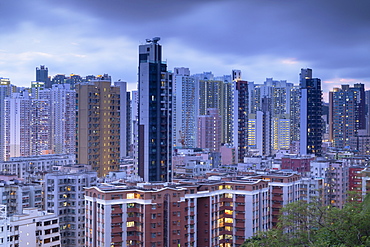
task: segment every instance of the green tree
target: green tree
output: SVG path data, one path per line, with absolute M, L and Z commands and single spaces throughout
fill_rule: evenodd
M 301 201 L 296 202 L 286 205 L 282 210 L 277 228 L 266 232 L 262 232 L 251 238 L 246 240 L 242 247 L 267 246 L 323 246 L 335 246 L 339 247 L 346 246 L 370 246 L 370 198 L 368 195 L 361 204 L 353 195 L 351 195 L 352 200 L 348 201 L 342 209 L 330 206 L 324 206 L 318 201 L 308 203 Z

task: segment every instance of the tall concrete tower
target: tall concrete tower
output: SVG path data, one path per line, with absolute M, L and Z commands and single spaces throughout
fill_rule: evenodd
M 36 81 L 40 82 L 44 82 L 46 88 L 51 88 L 51 82 L 49 77 L 48 76 L 48 68 L 44 65 L 40 65 L 40 67 L 37 67 L 36 70 Z
M 301 100 L 300 109 L 300 153 L 303 155 L 310 154 L 314 154 L 320 156 L 322 151 L 321 144 L 322 146 L 323 125 L 322 118 L 322 101 L 321 80 L 317 78 L 312 78 L 312 69 L 302 69 L 300 75 Z
M 139 71 L 138 76 L 139 104 L 139 109 L 138 114 L 139 118 L 138 127 L 138 157 L 139 175 L 146 181 L 171 181 L 172 177 L 172 73 L 168 72 L 166 63 L 162 63 L 162 46 L 157 42 L 161 39 L 157 37 L 146 40 L 147 43 L 139 46 Z
M 122 88 L 119 86 L 111 86 L 110 78 L 105 75 L 99 80 L 94 80 L 77 84 L 76 87 L 77 115 L 76 120 L 77 129 L 76 140 L 76 159 L 79 164 L 88 164 L 92 166 L 92 169 L 98 173 L 98 177 L 103 177 L 111 171 L 115 171 L 119 170 L 120 150 L 120 93 Z

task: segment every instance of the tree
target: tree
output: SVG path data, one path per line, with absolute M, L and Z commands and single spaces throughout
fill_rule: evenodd
M 330 206 L 324 206 L 318 201 L 308 203 L 301 201 L 296 202 L 286 205 L 282 210 L 277 228 L 266 232 L 262 232 L 251 238 L 246 240 L 242 247 L 267 246 L 338 246 L 370 246 L 370 199 L 368 195 L 361 204 L 356 200 L 352 200 L 346 203 L 342 209 Z

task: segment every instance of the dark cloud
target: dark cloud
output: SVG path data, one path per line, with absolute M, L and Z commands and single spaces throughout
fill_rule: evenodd
M 2 12 L 0 31 L 10 33 L 19 31 L 24 23 L 30 23 L 35 27 L 56 32 L 54 36 L 69 36 L 72 42 L 79 37 L 87 37 L 79 51 L 86 53 L 102 54 L 110 44 L 89 41 L 103 36 L 107 40 L 122 37 L 130 39 L 138 44 L 147 38 L 162 36 L 161 44 L 168 47 L 175 42 L 174 48 L 194 51 L 203 54 L 193 58 L 198 60 L 205 56 L 214 57 L 221 68 L 220 58 L 225 65 L 230 64 L 254 68 L 257 57 L 267 57 L 271 60 L 295 59 L 298 67 L 283 67 L 289 71 L 296 70 L 295 75 L 287 79 L 296 78 L 302 64 L 314 69 L 316 75 L 324 78 L 339 77 L 349 77 L 370 81 L 370 16 L 368 12 L 370 8 L 370 0 L 327 0 L 323 1 L 319 0 L 304 1 L 288 0 L 281 1 L 271 0 L 250 1 L 246 0 L 186 0 L 163 0 L 159 1 L 147 0 L 124 1 L 120 0 L 96 0 L 32 1 L 21 0 L 17 1 L 1 1 L 0 6 Z M 176 53 L 182 54 L 182 50 L 164 50 L 175 64 L 181 64 L 183 57 L 176 57 Z M 267 62 L 264 77 L 275 76 L 275 72 L 283 69 Z M 194 74 L 207 67 L 191 68 L 192 64 L 185 64 L 181 66 L 189 66 Z M 129 54 L 128 50 L 121 50 L 122 54 Z M 213 70 L 211 62 L 207 70 Z

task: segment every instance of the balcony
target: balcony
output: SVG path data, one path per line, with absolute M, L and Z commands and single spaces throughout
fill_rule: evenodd
M 112 227 L 112 233 L 121 233 L 122 232 L 122 228 L 120 227 Z
M 112 217 L 111 222 L 113 224 L 118 223 L 122 223 L 122 217 Z

